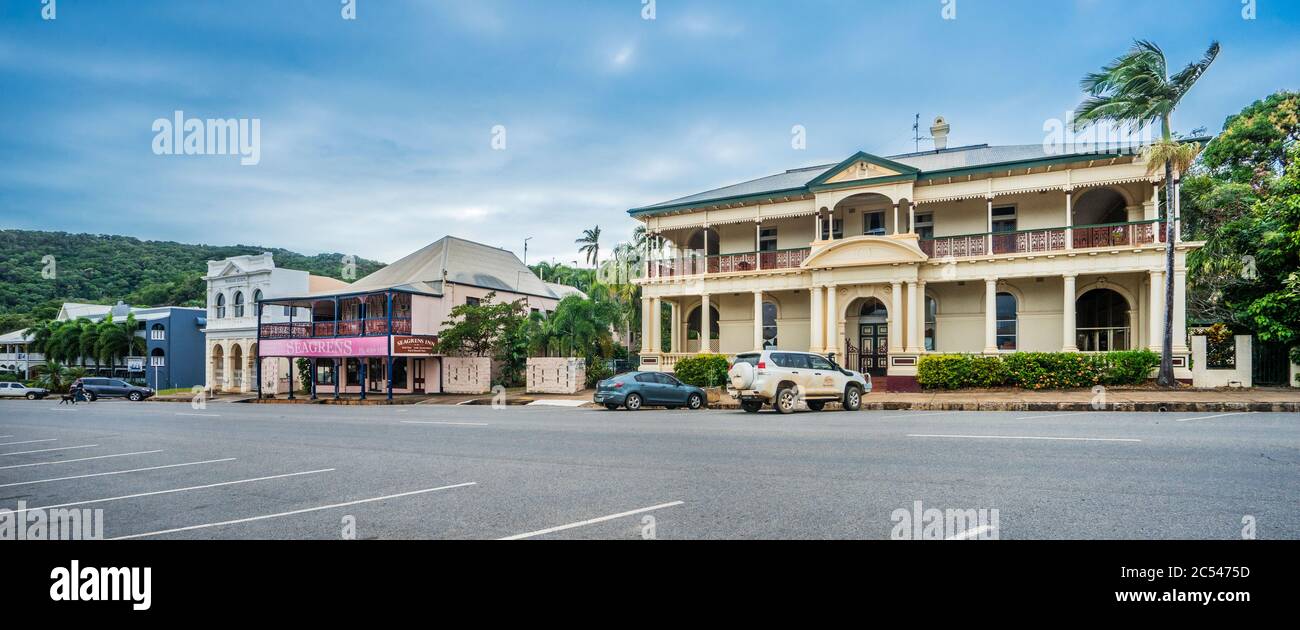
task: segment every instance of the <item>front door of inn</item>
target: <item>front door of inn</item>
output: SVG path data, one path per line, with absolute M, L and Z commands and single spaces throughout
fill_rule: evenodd
M 425 359 L 414 359 L 412 363 L 412 369 L 413 391 L 418 394 L 425 393 Z

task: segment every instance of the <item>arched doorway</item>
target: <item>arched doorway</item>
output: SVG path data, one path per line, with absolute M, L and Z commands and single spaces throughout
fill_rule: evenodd
M 877 298 L 865 298 L 860 306 L 857 319 L 857 330 L 858 370 L 874 377 L 882 377 L 887 375 L 888 365 L 888 313 L 884 304 Z
M 1115 189 L 1107 187 L 1088 190 L 1080 196 L 1073 204 L 1073 224 L 1079 226 L 1117 223 L 1125 223 L 1128 219 L 1127 208 L 1128 202 L 1124 195 Z
M 1097 288 L 1086 292 L 1076 300 L 1076 344 L 1081 351 L 1106 351 L 1131 349 L 1131 338 L 1130 305 L 1125 297 L 1113 289 Z
M 691 352 L 697 352 L 702 346 L 701 328 L 702 330 L 701 309 L 699 305 L 690 310 L 687 320 L 686 338 Z M 710 340 L 716 342 L 720 336 L 719 313 L 716 307 L 710 305 Z M 717 343 L 711 343 L 710 347 L 714 350 L 718 349 Z
M 832 210 L 828 221 L 823 222 L 821 235 L 823 239 L 862 235 L 873 236 L 884 236 L 895 231 L 893 208 L 893 201 L 887 196 L 877 193 L 860 193 L 846 198 L 837 203 Z
M 243 379 L 244 373 L 244 358 L 242 348 L 237 344 L 232 347 L 230 359 L 232 378 L 231 389 L 237 391 L 241 392 L 246 390 Z
M 252 343 L 247 355 L 245 369 L 250 380 L 254 378 L 256 373 L 257 349 L 257 343 Z M 256 388 L 256 384 L 252 383 L 245 391 L 254 391 Z
M 212 379 L 210 385 L 210 389 L 215 392 L 222 391 L 224 383 L 224 351 L 221 345 L 214 345 L 212 349 L 211 361 Z

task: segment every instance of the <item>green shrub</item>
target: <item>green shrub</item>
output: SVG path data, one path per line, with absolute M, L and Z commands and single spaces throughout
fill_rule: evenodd
M 701 354 L 690 357 L 679 359 L 675 365 L 674 372 L 677 378 L 686 383 L 700 387 L 711 387 L 724 385 L 728 379 L 727 373 L 729 366 L 729 360 L 725 355 L 715 354 Z
M 1145 349 L 1141 350 L 1109 352 L 1105 356 L 1109 362 L 1103 379 L 1103 383 L 1109 385 L 1132 385 L 1144 383 L 1149 377 L 1152 370 L 1159 366 L 1160 359 L 1159 355 L 1152 351 Z
M 609 378 L 613 376 L 613 372 L 610 368 L 607 361 L 597 358 L 595 359 L 588 359 L 586 362 L 586 388 L 594 388 L 599 381 Z
M 1147 350 L 1103 353 L 1023 352 L 991 356 L 952 354 L 923 356 L 918 364 L 917 379 L 922 387 L 929 389 L 983 388 L 1010 385 L 1036 390 L 1047 389 L 1088 388 L 1098 384 L 1113 385 L 1130 385 L 1143 383 L 1159 362 L 1158 354 Z
M 1006 370 L 999 356 L 948 354 L 946 355 L 929 355 L 922 357 L 918 365 L 917 379 L 921 386 L 930 389 L 955 389 L 975 387 L 994 387 L 1006 383 Z

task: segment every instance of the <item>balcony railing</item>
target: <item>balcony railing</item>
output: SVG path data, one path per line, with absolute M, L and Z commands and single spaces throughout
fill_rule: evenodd
M 920 240 L 918 244 L 922 251 L 933 258 L 984 256 L 991 250 L 993 255 L 1019 253 L 1053 252 L 1066 250 L 1067 227 L 1050 228 L 938 237 Z M 1073 249 L 1085 249 L 1133 246 L 1165 241 L 1164 222 L 1159 220 L 1076 226 L 1071 227 Z
M 676 277 L 707 274 L 722 274 L 762 270 L 772 270 L 798 268 L 808 256 L 810 247 L 770 251 L 733 253 L 705 256 L 689 256 L 651 261 L 649 271 L 651 278 L 666 277 Z
M 411 334 L 411 318 L 393 318 L 390 332 L 388 317 L 378 317 L 365 319 L 317 322 L 301 322 L 262 324 L 258 336 L 263 339 L 296 339 L 371 336 L 383 336 L 391 334 Z

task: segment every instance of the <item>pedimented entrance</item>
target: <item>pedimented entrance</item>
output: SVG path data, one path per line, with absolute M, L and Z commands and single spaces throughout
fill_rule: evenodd
M 887 376 L 888 364 L 888 314 L 885 305 L 877 298 L 866 298 L 862 302 L 858 315 L 854 320 L 856 333 L 847 340 L 847 355 L 850 360 L 850 365 L 856 365 L 859 371 L 875 377 Z

